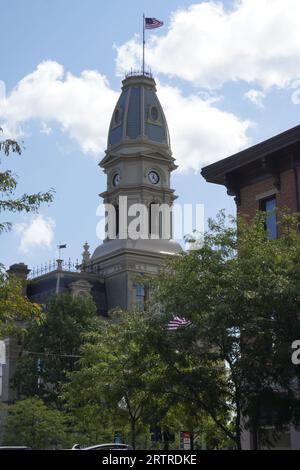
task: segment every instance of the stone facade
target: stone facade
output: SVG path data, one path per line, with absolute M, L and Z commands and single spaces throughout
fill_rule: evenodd
M 127 230 L 134 217 L 130 213 L 136 204 L 143 204 L 149 212 L 151 204 L 165 204 L 170 209 L 176 197 L 170 186 L 170 176 L 172 171 L 177 168 L 171 152 L 167 122 L 157 96 L 155 81 L 150 76 L 140 75 L 132 75 L 123 80 L 122 92 L 114 110 L 109 130 L 106 154 L 100 164 L 107 176 L 107 188 L 101 195 L 105 204 L 109 204 L 118 209 L 118 214 L 121 214 L 124 197 L 126 197 L 126 220 L 122 230 L 121 224 L 115 240 L 108 234 L 106 239 L 94 252 L 90 261 L 100 267 L 106 287 L 108 309 L 118 306 L 129 310 L 135 303 L 136 285 L 144 274 L 157 274 L 166 256 L 181 253 L 181 247 L 166 234 L 172 223 L 170 214 L 163 212 L 160 223 L 160 227 L 156 227 L 157 239 L 145 238 L 145 234 L 150 236 L 149 227 L 140 227 L 141 237 L 135 240 L 129 237 Z

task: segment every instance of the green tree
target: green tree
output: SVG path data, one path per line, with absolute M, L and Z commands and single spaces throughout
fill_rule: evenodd
M 33 306 L 23 295 L 23 287 L 21 283 L 11 276 L 7 275 L 4 270 L 4 266 L 0 264 L 0 338 L 19 332 L 24 332 L 24 329 L 19 329 L 23 321 L 29 320 L 32 314 L 37 314 L 39 310 L 37 305 Z M 24 194 L 18 197 L 15 196 L 17 185 L 17 176 L 10 170 L 0 171 L 0 214 L 7 212 L 24 212 L 36 211 L 43 202 L 50 203 L 53 198 L 53 189 L 45 193 L 29 194 Z M 0 154 L 2 151 L 7 158 L 12 154 L 22 155 L 22 147 L 16 140 L 7 139 L 5 140 L 0 140 Z M 11 222 L 0 220 L 0 233 L 11 228 Z M 0 127 L 0 134 L 2 130 Z
M 184 401 L 176 402 L 171 405 L 165 417 L 161 423 L 162 428 L 166 427 L 170 430 L 175 433 L 175 443 L 170 445 L 176 449 L 179 449 L 179 431 L 188 431 L 193 433 L 194 449 L 220 450 L 232 447 L 232 442 L 216 424 L 203 410 L 195 409 L 194 406 Z
M 168 428 L 176 434 L 178 440 L 169 447 L 178 447 L 179 430 L 188 429 L 206 436 L 206 440 L 214 449 L 224 443 L 224 436 L 220 437 L 220 432 L 217 427 L 204 411 L 189 401 L 184 401 L 183 397 L 166 361 L 162 361 L 160 348 L 168 346 L 159 336 L 172 338 L 172 333 L 167 331 L 165 318 L 151 310 L 143 312 L 133 311 L 116 313 L 110 320 L 103 321 L 98 330 L 86 336 L 86 342 L 81 349 L 83 357 L 80 361 L 80 369 L 70 374 L 70 380 L 64 388 L 63 396 L 66 411 L 75 417 L 76 427 L 81 435 L 82 442 L 94 443 L 111 440 L 116 430 L 121 430 L 124 439 L 128 438 L 132 445 L 139 448 L 160 447 L 165 443 L 151 444 L 149 432 L 150 427 Z M 217 395 L 215 389 L 203 392 L 199 391 L 197 395 L 207 402 L 210 394 Z M 170 352 L 172 360 L 173 352 L 171 348 Z M 215 386 L 215 381 L 211 384 Z
M 44 314 L 45 318 L 42 323 L 33 319 L 28 326 L 27 334 L 25 338 L 22 356 L 18 364 L 14 380 L 14 385 L 18 392 L 18 397 L 26 397 L 37 396 L 41 398 L 47 403 L 60 407 L 60 402 L 59 398 L 62 386 L 67 381 L 67 373 L 77 369 L 80 355 L 79 349 L 82 342 L 83 334 L 94 329 L 97 322 L 96 307 L 91 297 L 74 297 L 70 294 L 62 294 L 51 298 L 46 306 Z
M 26 193 L 18 197 L 15 197 L 15 192 L 17 188 L 17 176 L 10 170 L 7 170 L 0 172 L 0 213 L 7 212 L 19 212 L 26 211 L 24 212 L 36 211 L 42 202 L 50 203 L 53 199 L 53 189 L 44 193 L 40 192 L 35 194 L 28 194 Z M 22 151 L 22 147 L 16 140 L 7 139 L 0 141 L 0 152 L 2 151 L 7 157 L 13 154 L 21 155 Z M 9 230 L 11 227 L 11 223 L 7 221 L 0 221 L 0 233 L 5 230 Z M 0 133 L 3 131 L 0 127 Z
M 104 419 L 109 416 L 111 425 L 127 422 L 130 426 L 132 444 L 135 445 L 139 433 L 145 433 L 148 425 L 165 425 L 175 429 L 185 425 L 196 433 L 203 435 L 208 445 L 214 448 L 234 446 L 241 449 L 241 434 L 244 426 L 251 429 L 258 444 L 269 444 L 264 439 L 263 426 L 270 423 L 274 428 L 274 438 L 289 424 L 300 425 L 298 388 L 299 370 L 291 361 L 291 343 L 300 336 L 300 327 L 298 319 L 299 306 L 300 239 L 297 216 L 282 214 L 280 220 L 281 239 L 269 241 L 265 229 L 265 214 L 258 213 L 254 221 L 250 224 L 241 219 L 228 225 L 224 214 L 220 214 L 218 220 L 209 222 L 209 229 L 196 249 L 171 259 L 159 277 L 151 280 L 153 292 L 152 301 L 146 312 L 123 312 L 108 322 L 103 322 L 99 330 L 87 336 L 87 342 L 82 348 L 81 368 L 72 375 L 64 395 L 70 409 L 88 405 L 102 410 Z M 191 326 L 172 331 L 166 327 L 174 314 L 191 320 Z
M 103 404 L 99 398 L 97 403 L 96 400 L 87 401 L 75 398 L 75 392 L 74 390 L 73 399 L 68 400 L 68 403 L 64 402 L 64 410 L 68 416 L 70 429 L 72 430 L 73 440 L 73 444 L 78 443 L 83 447 L 108 442 L 112 442 L 114 437 L 114 433 L 117 429 L 122 431 L 122 435 L 126 440 L 127 434 L 127 430 L 124 429 L 124 423 L 117 419 L 117 417 L 111 415 L 111 411 Z M 88 385 L 88 383 L 82 383 L 80 388 L 77 383 L 76 390 L 77 392 L 79 389 L 80 396 L 82 396 L 82 392 Z
M 154 306 L 150 308 L 148 327 L 149 334 L 143 338 L 141 354 L 153 354 L 159 367 L 155 367 L 155 372 L 149 377 L 148 386 L 152 393 L 159 397 L 163 397 L 163 401 L 166 405 L 166 416 L 157 416 L 156 421 L 176 428 L 186 426 L 188 430 L 197 431 L 209 421 L 211 427 L 220 428 L 228 439 L 234 439 L 234 435 L 230 421 L 232 410 L 229 393 L 227 386 L 227 376 L 224 363 L 211 345 L 208 352 L 199 336 L 199 332 L 195 323 L 191 326 L 173 331 L 168 329 L 168 323 L 172 317 L 164 307 L 165 300 L 163 295 L 158 303 L 160 296 L 163 280 L 166 273 L 153 282 L 154 294 L 153 298 Z M 176 418 L 174 423 L 178 424 L 172 426 L 172 416 L 173 412 Z M 172 277 L 179 273 L 173 273 L 168 272 L 168 277 Z M 174 314 L 181 316 L 179 309 L 174 310 Z
M 222 212 L 216 221 L 210 221 L 208 232 L 204 235 L 202 247 L 195 245 L 196 249 L 169 261 L 166 269 L 157 280 L 153 281 L 154 301 L 162 306 L 161 322 L 166 324 L 174 314 L 192 320 L 192 326 L 167 334 L 153 326 L 151 343 L 156 342 L 161 359 L 169 368 L 157 383 L 160 388 L 189 404 L 191 411 L 194 407 L 205 411 L 219 428 L 234 442 L 237 448 L 241 448 L 241 434 L 244 418 L 246 427 L 250 427 L 259 444 L 259 430 L 263 424 L 273 424 L 275 432 L 280 432 L 291 422 L 298 427 L 300 406 L 297 389 L 298 368 L 293 365 L 291 359 L 291 343 L 300 336 L 299 322 L 297 317 L 300 307 L 299 285 L 300 251 L 300 239 L 297 216 L 282 213 L 280 221 L 281 237 L 277 240 L 268 240 L 265 228 L 265 214 L 259 213 L 251 224 L 241 218 L 228 225 Z M 235 419 L 233 423 L 227 418 L 231 416 Z M 268 406 L 271 400 L 276 407 Z
M 37 324 L 41 321 L 42 317 L 39 305 L 31 303 L 23 294 L 23 284 L 13 276 L 5 273 L 0 264 L 0 339 L 16 334 L 23 335 L 25 332 L 25 322 L 30 320 L 35 317 L 35 320 Z
M 65 388 L 64 396 L 68 409 L 76 411 L 79 407 L 86 411 L 88 405 L 101 412 L 103 417 L 103 427 L 119 429 L 129 426 L 130 430 L 130 439 L 132 446 L 136 447 L 137 439 L 148 433 L 150 424 L 156 415 L 165 413 L 165 404 L 161 397 L 157 397 L 150 388 L 151 376 L 156 373 L 159 366 L 158 355 L 154 352 L 149 350 L 149 354 L 142 354 L 143 344 L 143 339 L 150 334 L 146 313 L 132 311 L 128 312 L 118 312 L 108 321 L 102 321 L 99 329 L 86 337 L 86 342 L 81 349 L 83 357 L 80 361 L 80 369 L 70 374 L 70 381 Z M 103 433 L 103 429 L 97 431 Z
M 8 413 L 5 423 L 4 435 L 3 440 L 5 445 L 29 446 L 33 449 L 52 449 L 64 447 L 69 445 L 68 436 L 66 432 L 66 418 L 63 413 L 57 410 L 49 409 L 39 398 L 34 397 L 19 401 L 7 407 Z

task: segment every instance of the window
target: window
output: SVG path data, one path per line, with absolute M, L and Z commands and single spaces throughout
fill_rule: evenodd
M 119 206 L 117 206 L 119 205 L 115 206 L 116 220 L 116 237 L 120 236 L 119 235 Z
M 3 365 L 0 363 L 0 397 L 2 397 L 3 379 L 3 368 L 2 370 Z
M 121 112 L 120 108 L 118 108 L 115 110 L 114 119 L 114 123 L 117 127 L 121 122 Z
M 137 307 L 139 311 L 143 311 L 146 298 L 146 290 L 144 284 L 140 283 L 135 285 L 136 304 Z
M 150 237 L 154 238 L 158 238 L 159 236 L 159 219 L 158 206 L 160 206 L 156 203 L 154 202 L 149 204 L 149 233 Z
M 159 115 L 158 110 L 156 106 L 152 106 L 150 110 L 150 114 L 151 118 L 153 121 L 157 121 L 159 117 Z
M 167 203 L 159 204 L 154 202 L 149 204 L 149 236 L 154 239 L 164 238 L 167 239 L 171 238 L 171 208 Z
M 261 210 L 266 212 L 268 213 L 266 221 L 266 228 L 269 240 L 272 240 L 277 238 L 277 229 L 276 208 L 276 196 L 266 199 L 262 200 L 260 206 L 261 204 Z

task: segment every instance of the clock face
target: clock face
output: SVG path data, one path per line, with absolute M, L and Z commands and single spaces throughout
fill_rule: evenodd
M 114 175 L 113 180 L 113 184 L 114 186 L 118 186 L 121 180 L 121 178 L 119 174 L 118 173 Z
M 149 181 L 153 184 L 157 184 L 159 181 L 159 177 L 158 173 L 154 171 L 150 171 L 148 175 L 148 177 Z

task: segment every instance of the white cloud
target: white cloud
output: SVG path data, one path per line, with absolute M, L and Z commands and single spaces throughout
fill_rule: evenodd
M 265 90 L 273 86 L 283 87 L 289 84 L 291 80 L 300 76 L 300 55 L 299 51 L 300 37 L 300 0 L 237 0 L 232 2 L 232 9 L 226 10 L 222 3 L 210 1 L 194 4 L 185 10 L 181 9 L 173 13 L 169 29 L 165 34 L 160 29 L 160 34 L 147 35 L 146 63 L 156 72 L 179 77 L 207 88 L 219 87 L 226 82 L 242 80 L 249 83 L 256 82 Z M 141 60 L 141 38 L 135 37 L 118 48 L 117 68 L 121 73 L 132 68 L 140 68 Z
M 6 98 L 0 102 L 0 123 L 5 122 L 6 132 L 10 131 L 12 135 L 20 135 L 22 131 L 21 124 L 32 119 L 38 119 L 46 123 L 53 120 L 59 123 L 64 131 L 68 132 L 71 138 L 78 142 L 83 152 L 97 154 L 105 148 L 109 119 L 116 101 L 118 94 L 110 88 L 106 78 L 96 71 L 83 71 L 79 77 L 66 73 L 61 65 L 53 61 L 45 61 L 38 65 L 37 69 L 23 78 Z
M 51 128 L 46 122 L 42 121 L 40 125 L 40 133 L 47 135 L 50 135 L 52 133 L 52 129 Z
M 54 237 L 54 232 L 55 224 L 54 220 L 49 217 L 46 217 L 42 215 L 36 215 L 38 216 L 31 217 L 29 221 L 24 222 L 13 225 L 15 230 L 20 236 L 20 251 L 24 253 L 28 253 L 31 249 L 38 248 L 50 248 L 52 245 Z
M 263 110 L 264 106 L 263 102 L 266 96 L 266 93 L 262 91 L 253 89 L 250 90 L 244 94 L 244 98 L 248 99 L 253 104 L 258 108 Z
M 23 78 L 0 106 L 0 118 L 4 123 L 3 127 L 7 135 L 12 129 L 22 133 L 22 125 L 32 119 L 40 120 L 40 132 L 48 134 L 52 131 L 47 122 L 58 122 L 80 146 L 83 152 L 98 155 L 105 150 L 108 130 L 111 114 L 119 94 L 111 89 L 105 78 L 97 72 L 83 71 L 79 77 L 64 73 L 63 66 L 51 60 L 40 64 L 35 71 Z M 180 166 L 180 170 L 198 170 L 204 163 L 208 163 L 237 151 L 248 144 L 246 133 L 250 123 L 241 120 L 233 114 L 219 110 L 216 106 L 217 100 L 204 93 L 196 95 L 184 96 L 179 89 L 169 86 L 160 86 L 158 94 L 165 110 L 170 130 L 173 153 Z
M 192 170 L 197 171 L 205 164 L 210 163 L 236 152 L 246 147 L 249 143 L 246 133 L 251 124 L 249 121 L 243 121 L 233 114 L 219 109 L 215 106 L 215 99 L 205 98 L 200 95 L 183 96 L 179 89 L 169 86 L 159 86 L 158 90 L 158 94 L 166 115 L 170 131 L 171 142 L 174 156 L 178 165 L 180 171 Z

